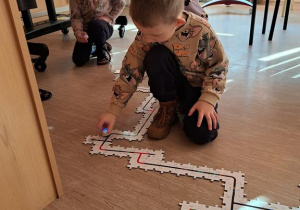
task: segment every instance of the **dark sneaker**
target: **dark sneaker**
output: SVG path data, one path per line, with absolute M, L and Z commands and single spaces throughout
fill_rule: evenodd
M 91 53 L 91 57 L 97 57 L 96 45 L 94 44 L 93 43 Z M 103 45 L 104 50 L 105 49 L 110 53 L 112 49 L 112 47 L 108 42 L 104 42 L 106 43 Z
M 108 51 L 106 51 L 108 50 L 104 48 L 99 52 L 97 52 L 97 65 L 104 65 L 108 64 L 111 60 L 111 57 Z
M 176 124 L 178 122 L 178 118 L 176 108 L 177 104 L 177 100 L 173 100 L 175 101 L 165 102 L 160 102 L 160 107 L 156 115 L 154 116 L 153 121 L 149 127 L 147 131 L 148 137 L 155 139 L 162 139 L 166 138 L 169 134 L 172 126 Z
M 39 89 L 39 92 L 41 100 L 44 101 L 50 99 L 52 97 L 52 93 L 50 91 L 42 90 L 44 89 Z
M 103 47 L 104 48 L 109 52 L 111 52 L 112 48 L 112 46 L 107 42 L 106 41 Z

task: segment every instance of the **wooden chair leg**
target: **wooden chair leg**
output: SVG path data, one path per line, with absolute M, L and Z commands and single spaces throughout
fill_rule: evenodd
M 283 5 L 281 17 L 284 17 L 285 13 L 286 4 L 287 0 L 284 0 Z
M 294 4 L 294 0 L 292 0 L 291 3 L 291 10 L 293 10 Z

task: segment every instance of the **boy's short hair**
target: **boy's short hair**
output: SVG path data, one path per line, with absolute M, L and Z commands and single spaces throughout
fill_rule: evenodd
M 133 21 L 137 22 L 139 24 L 143 27 L 152 27 L 160 23 L 166 24 L 170 24 L 174 22 L 176 18 L 180 15 L 184 8 L 184 4 L 185 0 L 131 0 L 130 6 L 129 9 L 129 13 Z

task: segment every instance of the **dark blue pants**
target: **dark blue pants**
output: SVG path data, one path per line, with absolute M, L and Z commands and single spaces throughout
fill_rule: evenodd
M 106 22 L 107 21 L 96 19 L 89 21 L 88 27 L 86 31 L 89 37 L 88 39 L 88 43 L 82 43 L 76 42 L 73 53 L 72 59 L 76 66 L 83 66 L 90 58 L 93 43 L 94 45 L 95 43 L 97 51 L 101 51 L 106 41 L 112 36 L 113 32 L 113 27 Z
M 200 127 L 197 127 L 198 114 L 197 110 L 192 116 L 188 116 L 188 113 L 191 108 L 198 100 L 201 94 L 201 87 L 195 87 L 191 86 L 187 80 L 180 71 L 179 66 L 174 54 L 167 48 L 162 45 L 154 45 L 147 54 L 144 61 L 144 65 L 149 79 L 148 83 L 150 87 L 150 90 L 155 98 L 162 102 L 172 101 L 178 98 L 179 100 L 184 102 L 184 107 L 186 107 L 184 111 L 183 128 L 186 135 L 197 144 L 204 144 L 212 141 L 216 138 L 218 134 L 219 125 L 218 123 L 217 128 L 210 131 L 208 129 L 208 125 L 206 119 L 204 118 Z M 215 109 L 217 112 L 217 105 Z

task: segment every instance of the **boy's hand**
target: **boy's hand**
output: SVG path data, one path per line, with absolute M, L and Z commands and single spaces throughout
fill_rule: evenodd
M 218 116 L 213 106 L 210 104 L 208 102 L 199 100 L 193 105 L 188 114 L 188 116 L 191 116 L 197 109 L 198 113 L 198 118 L 197 127 L 200 127 L 202 123 L 203 117 L 205 117 L 207 121 L 209 131 L 210 130 L 212 130 L 212 126 L 215 130 L 217 127 Z
M 75 33 L 75 36 L 77 40 L 77 42 L 83 43 L 87 43 L 88 42 L 88 38 L 89 38 L 87 33 L 83 31 L 79 30 L 78 29 Z
M 97 125 L 99 128 L 101 132 L 101 135 L 109 135 L 111 132 L 113 128 L 116 118 L 116 116 L 110 113 L 106 112 L 107 113 L 102 114 L 99 119 Z M 107 131 L 103 129 L 105 129 L 106 127 Z

